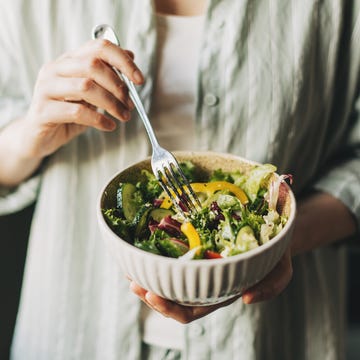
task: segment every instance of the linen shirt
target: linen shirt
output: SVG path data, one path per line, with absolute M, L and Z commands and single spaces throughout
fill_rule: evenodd
M 358 114 L 360 35 L 359 1 L 332 1 L 210 0 L 208 6 L 198 68 L 195 149 L 233 153 L 256 161 L 274 163 L 280 173 L 291 173 L 294 177 L 293 189 L 298 196 L 314 187 L 340 198 L 360 223 L 360 162 L 359 158 L 360 124 Z M 105 133 L 90 129 L 46 159 L 38 173 L 15 189 L 1 189 L 0 210 L 2 214 L 16 211 L 37 199 L 30 237 L 21 300 L 12 349 L 12 359 L 141 359 L 141 337 L 139 329 L 140 300 L 128 290 L 128 282 L 103 246 L 96 222 L 97 195 L 108 178 L 121 169 L 149 155 L 149 143 L 142 125 L 135 115 L 128 124 L 119 124 L 115 132 Z M 274 300 L 249 306 L 240 300 L 184 327 L 184 359 L 343 359 L 344 351 L 344 248 L 329 246 L 294 258 L 294 276 L 288 288 Z M 66 0 L 13 0 L 0 3 L 0 122 L 2 126 L 24 113 L 29 105 L 36 77 L 41 65 L 89 40 L 94 24 L 107 23 L 115 28 L 124 47 L 134 50 L 137 63 L 147 79 L 139 91 L 148 109 L 151 103 L 156 47 L 156 29 L 151 0 L 118 1 Z

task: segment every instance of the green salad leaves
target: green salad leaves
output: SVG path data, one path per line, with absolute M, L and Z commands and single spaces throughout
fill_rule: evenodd
M 117 235 L 141 249 L 156 254 L 174 258 L 195 259 L 212 259 L 231 256 L 251 250 L 269 241 L 281 231 L 286 222 L 287 218 L 279 213 L 276 207 L 281 187 L 286 176 L 280 176 L 275 173 L 276 167 L 270 164 L 260 165 L 254 165 L 247 173 L 235 172 L 225 172 L 220 169 L 213 172 L 205 182 L 197 182 L 196 173 L 196 167 L 190 162 L 183 162 L 181 166 L 193 189 L 197 194 L 201 202 L 201 211 L 186 218 L 175 209 L 153 174 L 146 170 L 142 170 L 142 179 L 135 184 L 124 182 L 119 184 L 117 191 L 116 207 L 102 210 L 108 224 Z

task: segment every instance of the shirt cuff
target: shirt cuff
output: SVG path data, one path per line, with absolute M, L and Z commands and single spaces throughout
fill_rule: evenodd
M 9 214 L 17 212 L 25 208 L 35 201 L 37 197 L 39 189 L 40 183 L 40 174 L 30 178 L 26 181 L 22 183 L 18 186 L 13 188 L 3 187 L 0 186 L 0 216 Z
M 343 202 L 353 215 L 357 224 L 358 232 L 360 229 L 360 200 L 359 196 L 360 192 L 360 160 L 353 160 L 330 170 L 325 173 L 323 177 L 316 182 L 313 187 L 314 189 L 328 193 Z

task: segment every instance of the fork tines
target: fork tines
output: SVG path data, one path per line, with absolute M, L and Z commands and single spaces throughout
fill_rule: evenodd
M 158 170 L 157 177 L 158 179 L 164 189 L 179 211 L 184 215 L 186 213 L 193 214 L 197 212 L 201 207 L 200 202 L 190 185 L 186 177 L 180 167 L 176 164 L 170 163 L 168 167 L 164 167 L 162 172 Z

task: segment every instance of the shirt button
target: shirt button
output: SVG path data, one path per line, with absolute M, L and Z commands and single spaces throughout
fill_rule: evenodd
M 223 20 L 219 21 L 220 22 L 216 25 L 218 29 L 222 29 L 223 28 L 225 24 L 225 20 L 221 19 Z M 220 15 L 223 16 L 223 14 Z
M 219 100 L 217 96 L 212 93 L 206 93 L 204 97 L 204 103 L 208 106 L 215 106 L 218 102 Z
M 199 337 L 203 335 L 205 331 L 205 330 L 203 326 L 199 324 L 193 324 L 193 325 L 189 330 L 190 336 L 193 337 Z
M 178 358 L 177 353 L 177 352 L 173 350 L 169 350 L 166 355 L 163 359 L 170 360 L 176 360 Z

